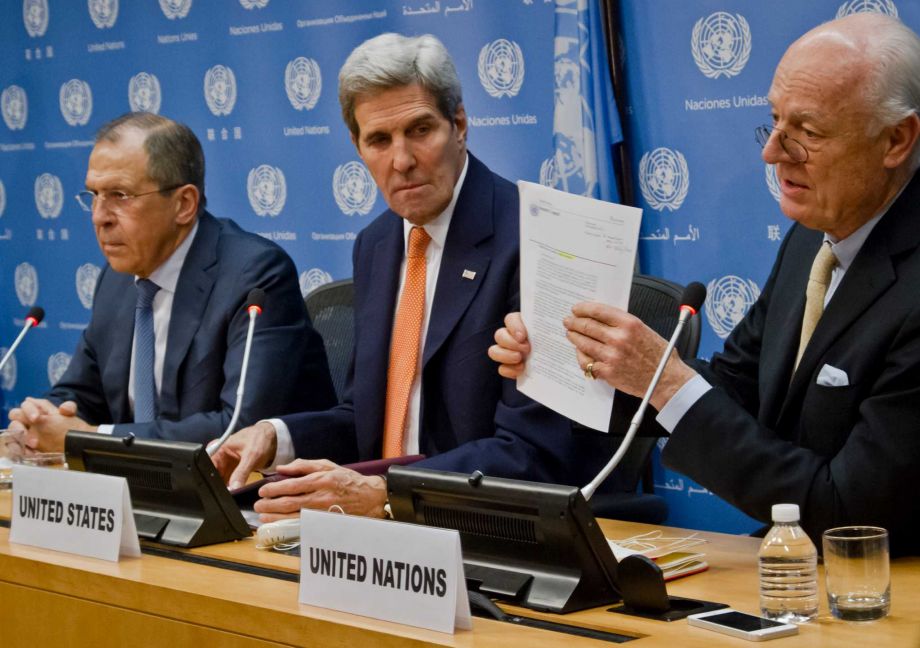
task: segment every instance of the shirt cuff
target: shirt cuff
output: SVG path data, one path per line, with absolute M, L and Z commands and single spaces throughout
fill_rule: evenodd
M 281 419 L 275 418 L 264 420 L 274 427 L 276 435 L 276 453 L 271 465 L 265 470 L 270 471 L 274 471 L 277 466 L 289 463 L 295 459 L 295 456 L 292 439 L 287 425 Z
M 97 427 L 97 432 L 101 434 L 109 435 L 113 435 L 115 426 L 112 424 L 102 424 Z
M 655 419 L 669 434 L 673 432 L 680 421 L 687 412 L 703 395 L 713 388 L 703 377 L 698 374 L 685 383 L 665 405 Z

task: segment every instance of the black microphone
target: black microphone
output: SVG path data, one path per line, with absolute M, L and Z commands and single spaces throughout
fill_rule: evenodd
M 692 282 L 687 285 L 682 294 L 680 310 L 682 318 L 685 312 L 689 312 L 688 318 L 697 313 L 702 306 L 705 300 L 707 292 L 706 288 L 702 283 L 696 282 Z
M 686 322 L 699 311 L 706 297 L 706 289 L 704 285 L 698 282 L 690 282 L 683 291 L 681 298 L 680 312 L 677 325 L 661 358 L 655 373 L 622 441 L 616 452 L 608 463 L 591 482 L 581 490 L 585 498 L 588 501 L 596 490 L 617 466 L 628 449 L 643 419 L 648 404 Z
M 244 393 L 245 380 L 247 373 L 252 340 L 256 318 L 262 313 L 262 307 L 265 297 L 265 293 L 262 289 L 256 288 L 249 292 L 246 302 L 246 310 L 249 315 L 249 325 L 247 333 L 241 370 L 236 396 L 236 402 L 231 420 L 221 437 L 215 442 L 210 444 L 207 449 L 208 455 L 213 456 L 225 442 L 235 429 L 239 416 Z
M 43 319 L 45 315 L 44 309 L 38 306 L 34 306 L 28 311 L 24 325 L 20 333 L 7 352 L 0 361 L 0 371 L 4 367 L 29 330 L 38 326 Z
M 247 311 L 251 312 L 255 308 L 260 315 L 262 311 L 262 306 L 265 299 L 265 291 L 259 288 L 255 288 L 250 291 L 247 297 Z

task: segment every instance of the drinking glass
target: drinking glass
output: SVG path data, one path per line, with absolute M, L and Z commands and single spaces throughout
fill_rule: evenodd
M 21 433 L 15 433 L 8 430 L 0 430 L 0 489 L 7 489 L 11 487 L 12 479 L 12 468 L 14 464 L 21 462 L 24 452 Z
M 833 616 L 848 621 L 871 621 L 883 618 L 890 612 L 890 585 L 888 533 L 884 528 L 868 526 L 848 526 L 826 530 L 823 535 L 824 565 L 829 606 Z

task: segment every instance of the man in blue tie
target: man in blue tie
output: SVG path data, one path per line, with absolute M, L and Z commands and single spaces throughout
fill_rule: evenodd
M 83 334 L 68 370 L 44 399 L 28 398 L 10 413 L 10 430 L 27 430 L 27 445 L 36 450 L 61 450 L 67 429 L 201 442 L 219 436 L 229 423 L 235 404 L 248 321 L 244 308 L 248 291 L 258 287 L 266 293 L 265 309 L 256 325 L 239 425 L 246 426 L 271 413 L 324 409 L 336 403 L 321 338 L 311 327 L 299 290 L 295 267 L 287 254 L 276 245 L 243 230 L 230 220 L 217 219 L 205 210 L 204 158 L 200 143 L 190 128 L 159 115 L 131 112 L 101 127 L 87 167 L 86 188 L 76 199 L 91 216 L 97 239 L 108 263 L 98 278 L 91 321 Z

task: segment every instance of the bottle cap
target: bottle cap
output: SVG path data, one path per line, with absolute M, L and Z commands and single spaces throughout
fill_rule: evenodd
M 798 504 L 774 504 L 771 513 L 773 522 L 797 522 L 800 518 L 800 512 Z

